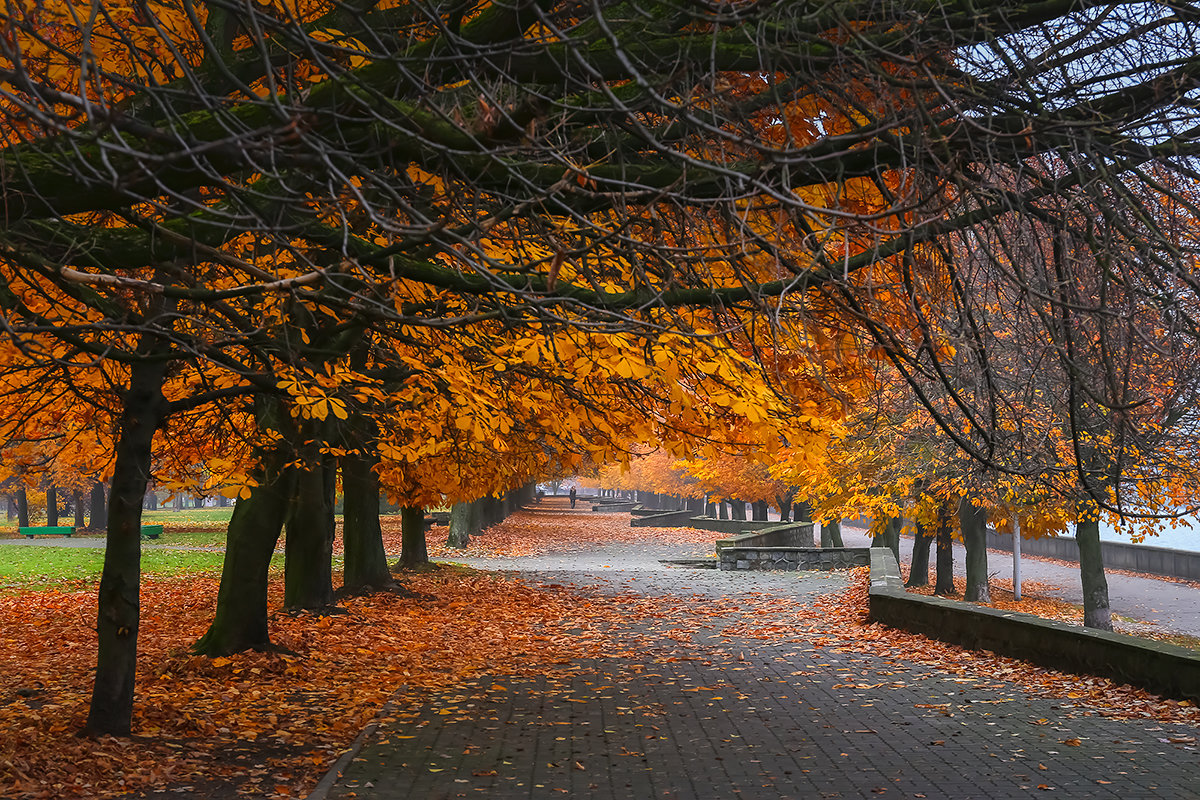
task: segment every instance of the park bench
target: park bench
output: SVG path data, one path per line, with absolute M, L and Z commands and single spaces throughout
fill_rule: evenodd
M 58 535 L 70 537 L 74 534 L 75 528 L 71 526 L 22 526 L 18 528 L 18 534 L 23 535 L 31 539 L 36 535 Z
M 75 533 L 76 529 L 71 526 L 23 526 L 18 528 L 18 534 L 32 539 L 36 535 L 60 535 L 70 537 Z M 140 530 L 142 538 L 151 539 L 158 539 L 163 531 L 163 525 L 142 525 Z

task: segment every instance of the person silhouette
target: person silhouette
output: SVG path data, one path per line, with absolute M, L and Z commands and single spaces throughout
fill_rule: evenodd
M 571 509 L 576 506 L 577 492 L 575 487 L 572 487 L 569 492 L 569 497 Z

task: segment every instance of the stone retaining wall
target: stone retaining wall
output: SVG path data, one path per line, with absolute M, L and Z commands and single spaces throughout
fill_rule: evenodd
M 1200 702 L 1200 652 L 1132 636 L 1077 627 L 1018 612 L 1009 612 L 969 603 L 905 592 L 895 558 L 888 548 L 870 549 L 871 574 L 868 610 L 873 621 L 974 649 L 986 649 L 1056 669 L 1099 675 L 1130 683 L 1161 694 Z
M 1102 561 L 1106 568 L 1121 569 L 1200 581 L 1200 553 L 1166 548 L 1101 540 Z M 1072 536 L 1022 539 L 1022 553 L 1071 561 L 1079 561 L 1078 544 Z M 988 531 L 987 547 L 1012 552 L 1012 535 Z
M 739 570 L 835 570 L 868 565 L 870 548 L 758 547 L 731 547 L 718 548 L 719 569 L 726 571 Z

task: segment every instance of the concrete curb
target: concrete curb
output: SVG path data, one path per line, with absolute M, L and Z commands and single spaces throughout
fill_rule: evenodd
M 391 707 L 390 702 L 385 704 L 377 714 L 376 719 L 365 727 L 346 750 L 330 768 L 311 793 L 307 796 L 306 800 L 325 800 L 330 792 L 354 758 L 358 755 L 366 741 L 379 727 L 379 720 Z

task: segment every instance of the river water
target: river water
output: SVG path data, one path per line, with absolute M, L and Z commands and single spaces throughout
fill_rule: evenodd
M 1175 528 L 1167 527 L 1159 532 L 1158 536 L 1147 536 L 1141 544 L 1196 552 L 1200 552 L 1200 520 L 1194 517 L 1186 517 L 1179 520 L 1182 524 Z M 1131 537 L 1117 531 L 1109 524 L 1101 523 L 1101 538 L 1105 540 L 1118 541 L 1129 543 Z

